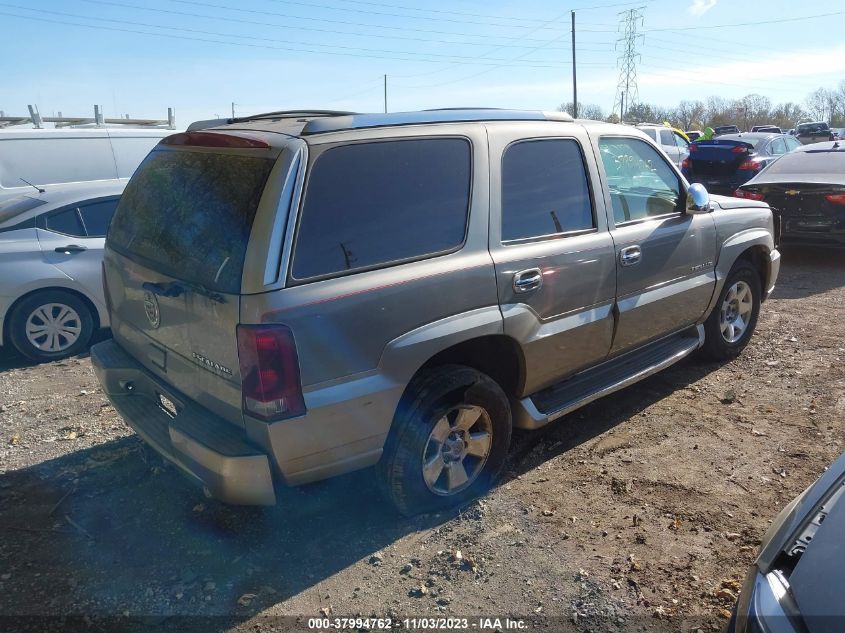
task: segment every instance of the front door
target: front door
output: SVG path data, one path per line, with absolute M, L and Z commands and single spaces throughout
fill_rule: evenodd
M 44 260 L 53 265 L 84 289 L 88 296 L 102 304 L 102 264 L 105 236 L 119 199 L 115 196 L 87 201 L 81 204 L 69 206 L 43 215 L 38 218 L 37 234 Z
M 612 307 L 615 293 L 615 256 L 613 242 L 607 230 L 603 198 L 592 195 L 598 176 L 594 161 L 588 159 L 590 148 L 588 136 L 570 124 L 542 123 L 536 138 L 525 139 L 525 125 L 497 124 L 489 126 L 491 166 L 491 183 L 498 183 L 499 191 L 491 190 L 490 250 L 495 265 L 499 298 L 506 333 L 520 342 L 525 356 L 526 394 L 534 392 L 586 367 L 605 359 L 610 349 L 613 329 Z
M 612 347 L 612 354 L 620 353 L 693 324 L 703 316 L 715 287 L 716 233 L 711 214 L 684 214 L 685 185 L 677 173 L 651 145 L 638 138 L 602 136 L 597 144 L 605 174 L 612 212 L 611 229 L 616 251 L 618 324 Z

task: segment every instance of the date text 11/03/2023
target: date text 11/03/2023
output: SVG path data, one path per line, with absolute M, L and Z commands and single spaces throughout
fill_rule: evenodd
M 332 618 L 308 618 L 308 630 L 317 631 L 359 630 L 363 629 L 373 631 L 384 630 L 403 629 L 411 631 L 419 630 L 434 631 L 457 630 L 502 631 L 513 630 L 523 630 L 527 628 L 527 623 L 520 619 L 489 617 L 466 618 L 456 617 L 443 618 L 433 617 L 405 618 L 398 619 L 390 618 L 349 618 L 336 617 Z

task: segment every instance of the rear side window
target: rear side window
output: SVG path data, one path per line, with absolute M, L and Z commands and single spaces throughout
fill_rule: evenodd
M 209 289 L 230 293 L 239 293 L 246 249 L 256 209 L 274 161 L 263 157 L 204 152 L 154 150 L 143 162 L 125 189 L 111 224 L 107 242 L 111 248 L 147 266 L 179 279 L 203 285 Z
M 673 132 L 669 130 L 660 130 L 661 145 L 671 146 L 675 146 L 676 143 L 673 137 Z
M 334 147 L 319 155 L 311 168 L 299 225 L 292 267 L 292 277 L 301 280 L 391 264 L 454 250 L 464 242 L 468 215 L 471 174 L 470 144 L 466 139 L 434 138 L 375 142 Z
M 769 147 L 769 153 L 773 155 L 780 155 L 786 153 L 787 150 L 785 141 L 781 138 L 775 138 L 771 143 Z
M 77 208 L 73 207 L 59 212 L 45 216 L 45 226 L 47 230 L 67 235 L 81 237 L 86 237 L 86 232 L 81 222 Z
M 546 236 L 594 228 L 594 218 L 588 180 L 580 147 L 576 141 L 569 139 L 549 139 L 520 142 L 512 145 L 504 153 L 502 165 L 502 240 L 507 241 Z
M 109 225 L 116 209 L 119 199 L 115 199 L 96 202 L 80 206 L 79 209 L 86 232 L 89 237 L 105 237 L 107 233 Z

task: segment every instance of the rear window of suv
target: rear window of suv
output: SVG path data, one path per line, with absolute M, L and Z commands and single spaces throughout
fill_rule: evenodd
M 256 209 L 274 161 L 267 158 L 206 152 L 155 150 L 148 155 L 126 187 L 108 232 L 108 245 L 126 256 L 165 274 L 221 292 L 239 293 L 245 253 Z
M 459 138 L 428 138 L 360 143 L 330 148 L 316 158 L 309 177 L 297 235 L 292 267 L 292 277 L 297 280 L 313 279 L 394 264 L 455 250 L 464 243 L 469 208 L 471 169 L 470 142 Z

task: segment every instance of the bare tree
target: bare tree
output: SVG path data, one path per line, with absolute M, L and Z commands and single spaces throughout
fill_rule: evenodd
M 706 107 L 704 103 L 700 101 L 681 101 L 671 117 L 678 125 L 682 129 L 687 130 L 698 127 L 703 127 L 703 123 L 705 118 Z
M 583 119 L 598 120 L 602 120 L 605 118 L 605 114 L 600 106 L 593 104 L 584 104 L 581 102 L 578 103 L 578 117 Z M 560 105 L 557 109 L 558 111 L 567 113 L 574 116 L 573 109 L 573 102 L 568 102 Z
M 824 121 L 828 119 L 831 112 L 831 105 L 834 100 L 834 96 L 832 92 L 822 87 L 820 87 L 808 95 L 805 102 L 809 116 L 816 121 Z

